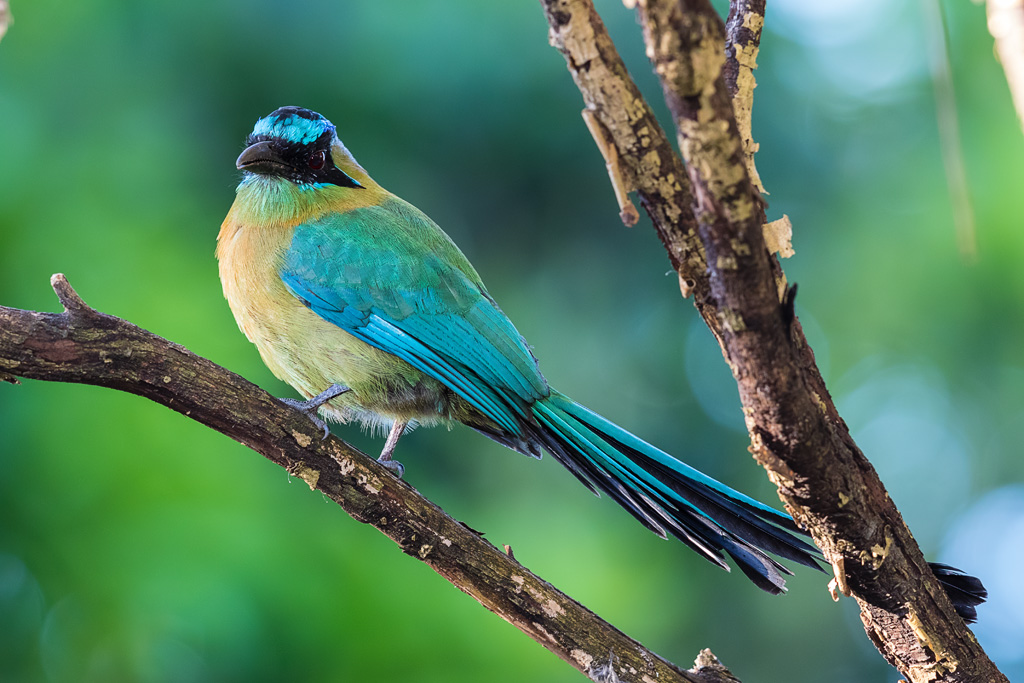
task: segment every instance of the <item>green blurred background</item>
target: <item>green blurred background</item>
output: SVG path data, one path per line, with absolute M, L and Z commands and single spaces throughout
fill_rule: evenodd
M 0 304 L 55 311 L 49 275 L 63 271 L 88 303 L 174 340 L 282 396 L 295 395 L 271 375 L 236 327 L 222 295 L 212 250 L 239 176 L 233 162 L 255 119 L 284 104 L 322 111 L 375 179 L 428 212 L 460 244 L 535 350 L 553 385 L 738 489 L 775 502 L 775 491 L 749 456 L 734 382 L 690 303 L 681 299 L 669 263 L 646 218 L 631 231 L 622 227 L 601 159 L 580 118 L 581 101 L 535 1 L 298 2 L 155 2 L 14 0 L 15 23 L 0 45 Z M 923 7 L 921 2 L 771 0 L 763 41 L 754 114 L 759 169 L 770 194 L 769 217 L 792 216 L 797 254 L 784 267 L 801 288 L 797 308 L 837 404 L 929 556 L 982 576 L 992 592 L 975 632 L 1009 677 L 1024 675 L 1024 599 L 1017 576 L 1024 557 L 1024 470 L 1018 432 L 1024 413 L 1024 233 L 1020 216 L 1024 144 L 979 4 L 947 2 L 949 42 L 969 189 L 977 222 L 978 262 L 968 265 L 958 251 L 938 135 Z M 99 388 L 28 381 L 0 387 L 0 682 L 384 681 L 581 681 L 565 664 L 274 465 L 217 433 L 144 399 Z M 549 457 L 538 464 L 462 429 L 417 431 L 402 443 L 408 481 L 544 577 L 665 657 L 687 666 L 701 647 L 711 647 L 744 681 L 897 681 L 864 636 L 853 602 L 829 600 L 825 575 L 798 569 L 786 597 L 772 597 L 645 531 L 611 502 L 592 497 Z M 598 5 L 635 77 L 663 116 L 634 15 L 614 0 Z M 335 431 L 372 453 L 381 443 L 351 427 Z

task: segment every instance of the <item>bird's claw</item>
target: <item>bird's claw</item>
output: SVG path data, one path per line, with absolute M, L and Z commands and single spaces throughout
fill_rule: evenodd
M 398 479 L 403 479 L 405 468 L 400 462 L 392 459 L 379 459 L 378 463 L 393 472 Z
M 294 399 L 282 398 L 281 401 L 307 415 L 314 424 L 323 430 L 323 435 L 322 440 L 326 439 L 330 434 L 330 430 L 328 426 L 323 420 L 318 417 L 318 410 L 324 404 L 340 395 L 350 391 L 350 388 L 339 384 L 333 384 L 331 387 L 312 398 L 306 401 L 301 401 Z
M 318 406 L 310 406 L 308 401 L 302 401 L 295 399 L 285 398 L 281 398 L 280 401 L 292 407 L 306 415 L 313 423 L 323 431 L 322 441 L 330 435 L 329 425 L 317 415 Z

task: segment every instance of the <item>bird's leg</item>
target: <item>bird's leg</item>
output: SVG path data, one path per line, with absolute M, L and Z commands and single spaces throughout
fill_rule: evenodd
M 322 429 L 324 433 L 323 438 L 325 440 L 330 433 L 329 428 L 325 422 L 319 418 L 317 414 L 320 407 L 325 403 L 349 391 L 351 388 L 338 384 L 333 384 L 331 387 L 312 398 L 306 401 L 301 401 L 296 399 L 282 398 L 279 400 L 307 415 L 314 424 Z
M 404 473 L 404 466 L 399 462 L 392 459 L 393 452 L 408 423 L 408 420 L 396 420 L 392 426 L 383 449 L 377 461 L 387 468 L 395 472 L 396 476 L 401 479 Z

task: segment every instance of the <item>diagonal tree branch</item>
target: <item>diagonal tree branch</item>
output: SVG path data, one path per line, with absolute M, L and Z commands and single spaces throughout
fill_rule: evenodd
M 373 526 L 397 543 L 403 552 L 424 562 L 447 580 L 580 671 L 596 680 L 710 683 L 735 680 L 706 649 L 698 658 L 693 670 L 685 671 L 657 656 L 536 575 L 426 499 L 375 461 L 334 436 L 321 441 L 322 433 L 307 417 L 235 374 L 177 345 L 116 317 L 97 312 L 82 301 L 61 274 L 50 281 L 65 309 L 60 315 L 0 307 L 0 379 L 17 383 L 17 377 L 105 386 L 149 398 L 218 431 L 255 450 L 334 501 L 356 520 Z
M 1002 64 L 1021 125 L 1024 127 L 1024 0 L 987 0 L 986 4 L 989 30 L 995 41 L 995 48 L 999 59 Z
M 646 151 L 627 134 L 612 137 L 620 166 L 637 172 L 633 181 L 682 281 L 692 284 L 696 307 L 716 337 L 737 382 L 755 458 L 766 468 L 788 509 L 810 532 L 832 566 L 839 590 L 857 599 L 868 636 L 885 658 L 911 681 L 1005 681 L 958 616 L 926 564 L 918 546 L 871 465 L 857 447 L 834 406 L 792 308 L 792 294 L 780 302 L 781 267 L 768 253 L 762 233 L 763 205 L 751 179 L 730 92 L 722 73 L 727 60 L 724 24 L 707 0 L 638 0 L 647 48 L 675 121 L 689 180 L 678 176 L 679 164 L 658 156 L 659 164 L 644 164 Z M 654 130 L 649 108 L 639 95 L 590 0 L 541 0 L 550 25 L 551 42 L 563 55 L 588 107 L 611 130 L 616 121 L 644 121 L 645 134 L 660 143 L 665 134 Z M 652 211 L 642 188 L 680 185 L 675 198 L 693 197 L 692 215 Z M 733 26 L 732 46 L 744 38 Z M 671 247 L 685 244 L 684 259 Z M 733 17 L 742 15 L 738 2 Z

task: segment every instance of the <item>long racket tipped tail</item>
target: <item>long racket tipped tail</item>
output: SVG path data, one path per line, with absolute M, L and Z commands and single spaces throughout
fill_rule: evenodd
M 818 569 L 816 548 L 792 534 L 797 528 L 788 516 L 727 487 L 683 463 L 561 394 L 554 393 L 533 405 L 533 414 L 542 427 L 537 436 L 547 450 L 590 489 L 608 494 L 648 528 L 664 537 L 671 534 L 713 563 L 728 570 L 724 555 L 728 554 L 756 585 L 774 595 L 785 591 L 784 575 L 793 573 L 767 553 Z
M 670 533 L 710 561 L 728 571 L 723 553 L 728 554 L 757 586 L 775 595 L 785 591 L 784 575 L 793 573 L 766 553 L 818 569 L 819 550 L 790 532 L 802 533 L 789 516 L 729 488 L 676 459 L 561 394 L 555 393 L 533 405 L 533 414 L 544 429 L 536 435 L 545 448 L 593 492 L 604 491 L 651 530 L 665 538 Z M 980 580 L 948 565 L 930 562 L 930 566 L 950 598 L 958 614 L 969 624 L 977 620 L 977 606 L 987 599 L 987 592 Z

